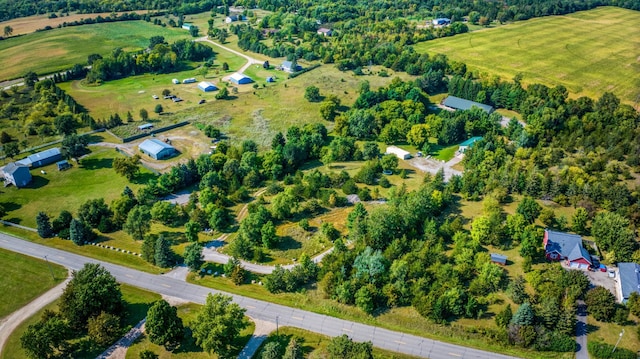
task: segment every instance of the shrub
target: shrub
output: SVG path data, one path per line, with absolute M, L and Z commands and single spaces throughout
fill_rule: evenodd
M 623 348 L 617 347 L 614 353 L 613 348 L 615 346 L 601 342 L 589 341 L 587 345 L 588 351 L 592 358 L 599 359 L 637 359 L 636 354 L 630 350 Z

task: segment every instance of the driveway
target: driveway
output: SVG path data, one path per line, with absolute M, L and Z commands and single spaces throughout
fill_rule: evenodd
M 440 169 L 444 170 L 445 181 L 447 181 L 454 175 L 462 176 L 462 172 L 453 168 L 453 166 L 459 163 L 463 159 L 463 154 L 459 154 L 452 159 L 446 162 L 431 158 L 419 157 L 414 157 L 407 161 L 408 164 L 418 169 L 423 172 L 427 172 L 431 174 L 436 174 Z
M 577 303 L 577 311 L 576 334 L 576 340 L 577 344 L 576 359 L 589 359 L 589 356 L 587 348 L 587 313 L 586 304 L 580 299 Z
M 204 41 L 214 45 L 234 54 L 244 58 L 248 61 L 246 64 L 235 72 L 242 73 L 249 67 L 253 64 L 263 64 L 264 62 L 251 57 L 245 54 L 235 50 L 213 41 L 209 39 L 205 36 L 196 40 L 197 41 Z M 222 79 L 225 80 L 229 77 Z

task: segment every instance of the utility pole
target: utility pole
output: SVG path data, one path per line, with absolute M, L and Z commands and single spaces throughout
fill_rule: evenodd
M 279 338 L 279 321 L 278 323 L 279 316 L 276 316 L 276 333 Z
M 612 353 L 614 353 L 622 337 L 625 332 L 625 331 L 623 328 L 621 332 L 619 335 L 619 337 L 612 351 Z
M 49 262 L 48 261 L 47 257 L 45 254 L 44 258 L 47 264 L 49 270 L 52 277 L 53 281 L 55 281 L 55 277 Z

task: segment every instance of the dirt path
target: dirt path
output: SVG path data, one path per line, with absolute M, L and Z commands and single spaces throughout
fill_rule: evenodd
M 144 331 L 144 325 L 146 321 L 146 318 L 141 321 L 134 327 L 124 336 L 95 359 L 125 359 L 127 350 Z
M 268 335 L 277 329 L 277 325 L 273 322 L 254 319 L 252 318 L 255 324 L 255 328 L 251 338 L 247 343 L 238 356 L 238 359 L 250 359 L 255 355 L 257 350 L 260 346 L 266 339 Z
M 0 352 L 2 352 L 3 348 L 12 332 L 24 321 L 35 314 L 45 306 L 49 304 L 61 296 L 63 291 L 70 279 L 68 276 L 66 280 L 26 305 L 5 318 L 0 323 Z
M 203 37 L 196 40 L 197 41 L 203 41 L 208 42 L 220 48 L 244 58 L 247 60 L 247 63 L 240 68 L 236 73 L 242 73 L 249 67 L 253 64 L 261 64 L 264 62 L 237 51 L 218 43 L 211 40 L 207 37 Z

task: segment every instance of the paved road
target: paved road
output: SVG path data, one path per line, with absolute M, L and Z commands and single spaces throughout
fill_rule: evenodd
M 576 337 L 577 346 L 576 359 L 589 359 L 589 356 L 587 348 L 587 311 L 585 302 L 579 299 L 577 309 Z
M 332 337 L 346 334 L 357 341 L 371 341 L 373 345 L 380 348 L 416 356 L 434 359 L 473 358 L 477 359 L 512 358 L 508 356 L 441 342 L 420 337 L 362 324 L 245 297 L 231 294 L 234 301 L 247 310 L 247 315 L 258 320 L 271 321 L 278 319 L 279 325 L 296 327 Z M 85 263 L 99 263 L 112 273 L 118 281 L 158 293 L 179 298 L 196 303 L 204 304 L 208 293 L 227 293 L 184 282 L 170 277 L 146 273 L 37 244 L 4 234 L 0 234 L 0 247 L 5 249 L 39 258 L 47 254 L 48 260 L 78 271 Z

